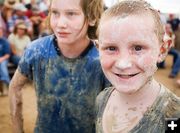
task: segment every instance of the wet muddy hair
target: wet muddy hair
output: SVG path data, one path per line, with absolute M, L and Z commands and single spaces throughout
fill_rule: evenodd
M 124 18 L 131 15 L 152 14 L 151 15 L 152 18 L 153 16 L 154 23 L 155 25 L 154 30 L 158 38 L 160 43 L 162 43 L 163 39 L 163 36 L 165 32 L 163 26 L 163 25 L 160 18 L 159 12 L 153 8 L 150 4 L 143 0 L 125 0 L 121 1 L 116 4 L 108 9 L 104 12 L 100 21 L 100 24 L 98 28 L 97 34 L 98 34 L 100 25 L 101 27 L 101 23 L 102 23 L 110 18 L 116 17 L 119 18 Z
M 83 12 L 85 16 L 85 19 L 91 22 L 92 22 L 93 20 L 94 24 L 93 26 L 89 26 L 88 29 L 88 37 L 91 39 L 97 39 L 96 31 L 99 23 L 102 12 L 104 11 L 103 0 L 81 0 L 80 2 Z M 48 27 L 50 28 L 50 16 L 51 14 L 50 13 L 52 12 L 49 12 L 47 22 Z M 50 11 L 51 5 L 53 0 L 50 0 L 49 11 Z

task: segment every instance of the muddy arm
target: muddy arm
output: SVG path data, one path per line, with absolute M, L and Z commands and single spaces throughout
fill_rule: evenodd
M 12 121 L 13 133 L 21 133 L 25 132 L 23 130 L 23 124 L 22 107 L 22 89 L 25 84 L 28 80 L 28 78 L 24 76 L 17 70 L 16 71 L 13 77 L 9 87 L 9 94 L 10 106 L 10 110 Z

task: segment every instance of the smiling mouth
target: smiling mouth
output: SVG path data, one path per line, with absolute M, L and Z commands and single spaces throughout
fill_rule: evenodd
M 139 74 L 140 73 L 136 73 L 134 74 L 127 74 L 129 75 L 125 74 L 114 74 L 117 76 L 124 79 L 128 79 L 133 77 Z

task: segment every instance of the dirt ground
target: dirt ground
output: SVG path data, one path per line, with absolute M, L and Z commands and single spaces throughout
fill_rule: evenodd
M 25 133 L 33 133 L 33 131 L 35 123 L 37 113 L 36 108 L 36 98 L 33 86 L 31 85 L 33 84 L 28 84 L 24 87 L 23 92 L 23 103 L 24 101 L 23 107 L 24 125 Z M 159 69 L 156 74 L 155 77 L 156 79 L 162 83 L 176 94 L 179 96 L 180 96 L 180 87 L 177 86 L 176 81 L 177 78 L 180 78 L 180 73 L 176 79 L 170 79 L 169 80 L 168 75 L 171 69 L 172 59 L 172 57 L 167 56 L 169 57 L 166 60 L 166 69 Z M 9 109 L 8 96 L 0 96 L 0 133 L 10 133 L 12 132 L 11 125 L 10 117 L 9 113 Z

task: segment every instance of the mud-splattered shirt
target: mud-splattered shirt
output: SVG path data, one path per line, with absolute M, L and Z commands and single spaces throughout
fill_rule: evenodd
M 162 85 L 161 86 L 161 90 L 158 97 L 156 99 L 152 106 L 146 111 L 143 117 L 135 127 L 128 132 L 130 133 L 165 133 L 166 126 L 165 125 L 165 118 L 180 118 L 180 98 L 176 96 L 166 88 Z M 115 88 L 111 87 L 103 90 L 98 96 L 96 100 L 96 110 L 97 114 L 96 123 L 96 133 L 103 133 L 102 120 L 103 113 L 106 106 L 108 100 L 110 96 L 114 89 Z
M 38 113 L 35 130 L 34 129 L 35 133 L 95 133 L 95 107 L 94 107 L 97 94 L 106 86 L 109 86 L 109 84 L 105 78 L 101 69 L 98 57 L 98 52 L 92 41 L 82 54 L 78 57 L 74 59 L 70 59 L 63 56 L 57 46 L 54 35 L 51 35 L 37 40 L 33 42 L 29 46 L 26 50 L 20 62 L 18 69 L 22 74 L 28 77 L 33 80 L 37 97 L 37 103 Z

